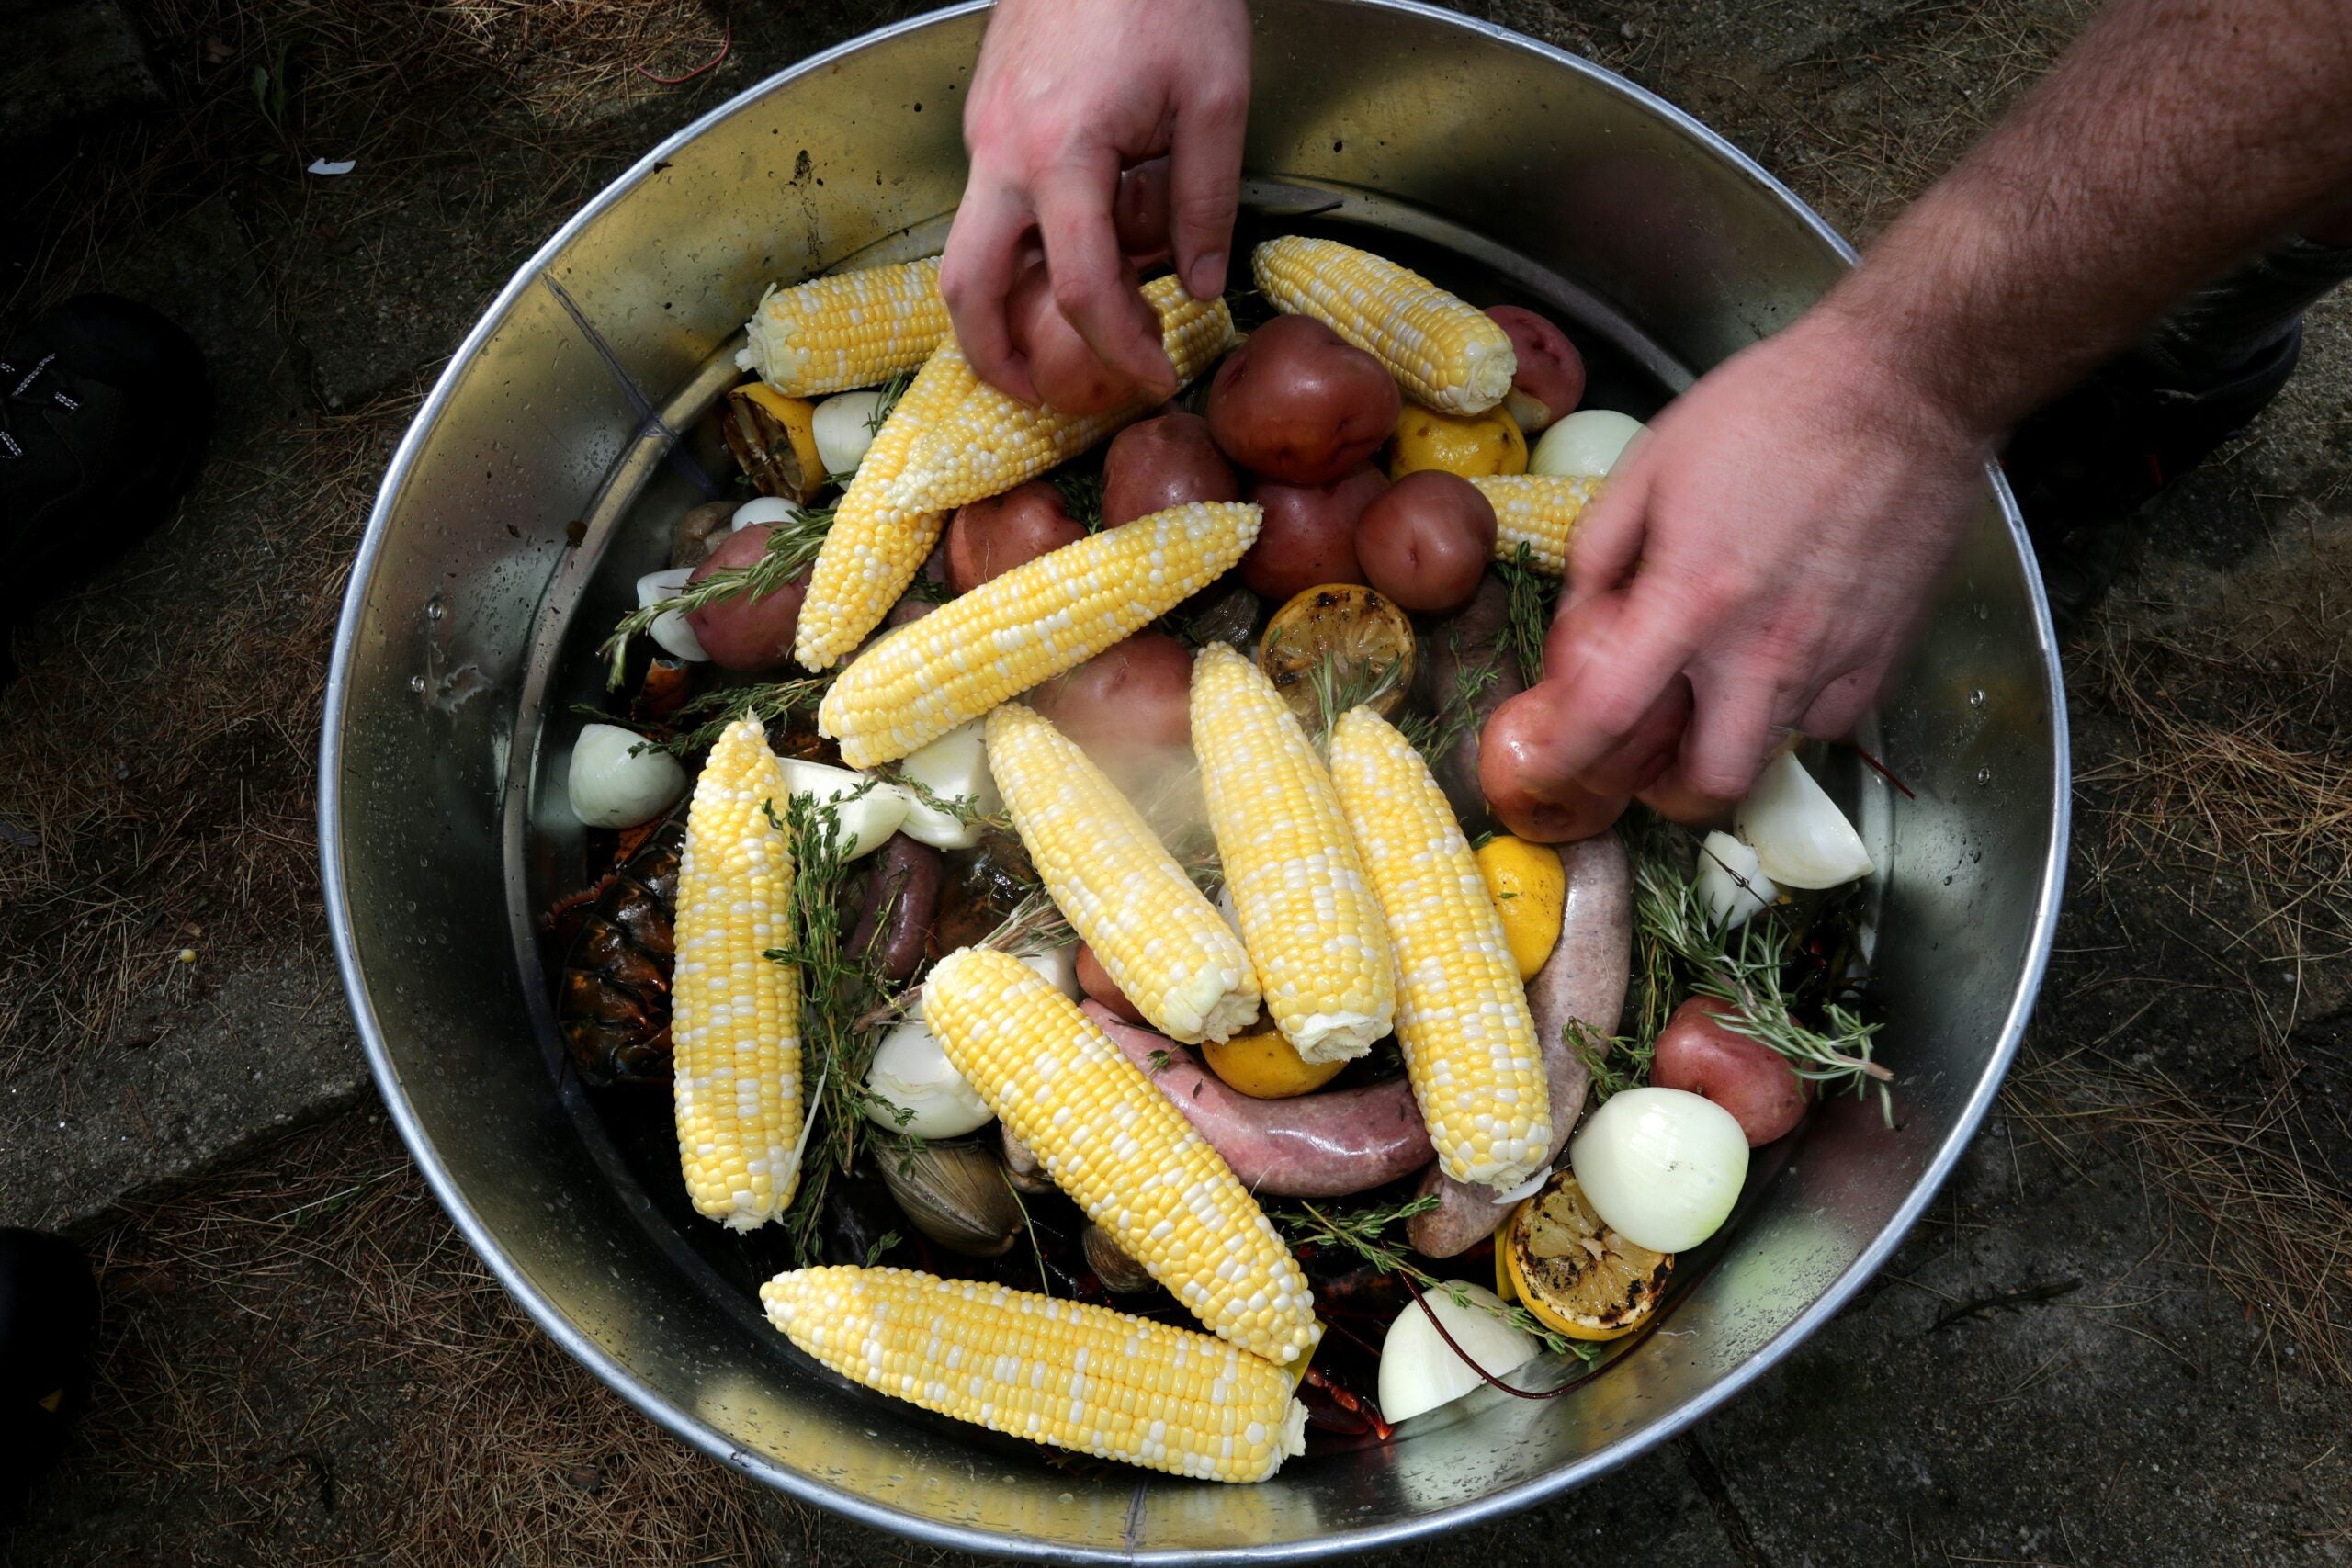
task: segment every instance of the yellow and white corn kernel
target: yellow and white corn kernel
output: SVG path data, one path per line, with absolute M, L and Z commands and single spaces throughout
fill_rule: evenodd
M 918 434 L 932 420 L 963 396 L 975 380 L 967 362 L 950 347 L 927 359 L 880 427 L 846 489 L 822 541 L 797 625 L 793 655 L 812 671 L 827 669 L 852 651 L 884 620 L 933 549 L 946 521 L 944 513 L 908 512 L 884 499 Z
M 1216 1336 L 1272 1361 L 1288 1363 L 1307 1352 L 1320 1335 L 1308 1286 L 1296 1258 L 1225 1161 L 1080 1006 L 1011 955 L 989 949 L 966 947 L 940 961 L 924 983 L 924 1017 L 952 1063 L 1074 1201 Z
M 1329 777 L 1288 704 L 1254 663 L 1223 643 L 1210 643 L 1196 657 L 1191 690 L 1191 728 L 1210 822 L 1248 952 L 1273 1023 L 1305 1062 L 1329 1062 L 1362 1055 L 1392 1028 L 1396 996 L 1390 941 Z
M 1136 809 L 1083 751 L 1046 719 L 1017 701 L 997 707 L 987 722 L 986 747 L 995 780 L 1019 835 L 1048 895 L 1126 997 L 1156 1029 L 1187 1043 L 1227 1040 L 1253 1022 L 1261 1002 L 1249 953 Z
M 860 770 L 893 761 L 1122 640 L 1213 581 L 1238 561 L 1258 535 L 1263 513 L 1254 503 L 1193 502 L 1164 510 L 1054 549 L 977 587 L 874 643 L 837 678 L 819 705 L 820 732 L 839 741 L 844 762 Z
M 1543 1057 L 1517 966 L 1480 871 L 1445 797 L 1417 750 L 1396 728 L 1362 705 L 1340 717 L 1331 733 L 1330 767 L 1341 809 L 1352 829 L 1396 952 L 1399 982 L 1396 1027 L 1409 1080 L 1446 1176 L 1506 1190 L 1538 1171 L 1550 1151 L 1552 1113 Z
M 806 397 L 876 385 L 922 364 L 953 331 L 938 286 L 939 259 L 933 257 L 899 265 L 873 267 L 810 279 L 791 288 L 770 288 L 746 326 L 747 346 L 737 354 L 738 367 L 758 373 L 768 385 L 788 395 Z
M 891 502 L 909 510 L 944 510 L 1002 493 L 1076 456 L 1157 405 L 1160 399 L 1139 390 L 1102 412 L 1077 417 L 1023 404 L 993 386 L 978 382 L 956 406 L 928 425 L 892 485 Z M 1164 347 L 1181 385 L 1196 378 L 1221 355 L 1232 337 L 1231 316 L 1222 299 L 1204 302 L 1192 299 L 1171 275 L 1144 285 L 1141 294 L 1160 318 Z
M 1494 509 L 1497 520 L 1496 560 L 1516 563 L 1521 545 L 1528 547 L 1530 566 L 1550 576 L 1564 576 L 1575 526 L 1603 482 L 1598 476 L 1551 476 L 1527 474 L 1477 478 L 1470 479 Z
M 777 1218 L 792 1201 L 797 1179 L 797 1146 L 802 1124 L 797 970 L 763 955 L 789 943 L 793 861 L 788 837 L 768 819 L 769 802 L 781 818 L 787 798 L 781 771 L 758 722 L 747 718 L 729 727 L 713 747 L 690 801 L 678 880 L 673 988 L 673 1100 L 683 1176 L 696 1212 L 741 1231 Z
M 1517 362 L 1508 334 L 1490 317 L 1410 270 L 1370 253 L 1330 240 L 1289 236 L 1261 243 L 1253 253 L 1253 273 L 1260 290 L 1280 310 L 1319 319 L 1343 339 L 1377 357 L 1404 389 L 1419 402 L 1448 413 L 1476 414 L 1498 405 L 1510 391 Z
M 805 1352 L 853 1382 L 944 1415 L 1057 1448 L 1204 1480 L 1251 1483 L 1272 1476 L 1286 1458 L 1303 1452 L 1306 1415 L 1288 1371 L 1206 1335 L 1115 1311 L 978 1281 L 948 1280 L 899 1269 L 835 1266 L 777 1274 L 760 1292 L 770 1321 Z

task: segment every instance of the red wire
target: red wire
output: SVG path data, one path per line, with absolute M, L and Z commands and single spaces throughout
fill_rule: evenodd
M 714 70 L 727 59 L 731 48 L 731 17 L 725 19 L 722 43 L 718 52 L 704 64 L 682 75 L 667 77 L 657 75 L 641 63 L 636 67 L 637 73 L 658 85 L 683 85 Z
M 1917 799 L 1915 793 L 1882 762 L 1867 750 L 1850 741 L 1846 741 L 1846 745 L 1857 754 L 1865 763 L 1887 781 L 1907 799 Z

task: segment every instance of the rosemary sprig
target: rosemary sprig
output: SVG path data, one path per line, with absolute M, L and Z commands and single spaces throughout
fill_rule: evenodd
M 755 717 L 769 726 L 796 710 L 816 707 L 839 671 L 818 675 L 722 688 L 700 694 L 682 704 L 672 716 L 675 731 L 665 739 L 640 741 L 631 752 L 657 750 L 680 757 L 711 747 L 729 726 L 744 717 Z
M 618 689 L 623 680 L 630 639 L 649 632 L 656 620 L 672 612 L 685 614 L 740 597 L 763 595 L 777 590 L 814 560 L 834 515 L 830 508 L 807 509 L 792 520 L 771 527 L 765 554 L 748 566 L 720 570 L 673 597 L 636 609 L 624 615 L 597 651 L 607 661 L 607 689 Z
M 818 1228 L 830 1180 L 852 1168 L 873 1123 L 866 1115 L 872 1097 L 865 1083 L 877 1036 L 866 1020 L 886 987 L 874 960 L 854 960 L 846 952 L 840 896 L 848 873 L 839 807 L 862 794 L 862 789 L 829 802 L 809 795 L 790 797 L 780 818 L 772 801 L 764 805 L 768 818 L 792 840 L 796 872 L 791 901 L 791 945 L 765 953 L 771 961 L 797 965 L 799 983 L 799 1026 L 804 1074 L 809 1077 L 798 1190 L 782 1219 L 796 1256 L 805 1264 L 821 1249 Z
M 1500 679 L 1500 648 L 1476 660 L 1462 657 L 1458 628 L 1450 629 L 1450 650 L 1456 673 L 1452 689 L 1439 694 L 1432 712 L 1410 714 L 1401 721 L 1399 728 L 1434 769 L 1476 721 L 1476 704 Z
M 1531 547 L 1521 542 L 1512 561 L 1496 563 L 1495 569 L 1507 589 L 1506 616 L 1499 645 L 1515 659 L 1523 680 L 1532 686 L 1542 679 L 1544 644 L 1562 586 L 1561 581 L 1534 569 Z
M 1578 1061 L 1587 1068 L 1594 1101 L 1600 1104 L 1618 1092 L 1644 1086 L 1648 1080 L 1656 1046 L 1655 1032 L 1612 1038 L 1601 1035 L 1580 1021 L 1571 1018 L 1564 1027 L 1564 1036 Z
M 1293 1247 L 1308 1245 L 1335 1246 L 1355 1253 L 1383 1273 L 1398 1272 L 1426 1291 L 1442 1293 L 1458 1307 L 1481 1310 L 1541 1341 L 1554 1353 L 1574 1353 L 1588 1360 L 1598 1359 L 1600 1347 L 1569 1339 L 1541 1323 L 1521 1304 L 1506 1303 L 1498 1310 L 1472 1298 L 1462 1280 L 1436 1278 L 1409 1260 L 1404 1250 L 1382 1235 L 1389 1226 L 1438 1206 L 1442 1199 L 1432 1192 L 1388 1207 L 1374 1206 L 1350 1213 L 1330 1213 L 1301 1200 L 1295 1210 L 1272 1210 L 1268 1215 Z
M 1722 1020 L 1724 1026 L 1784 1055 L 1800 1077 L 1829 1087 L 1849 1088 L 1860 1097 L 1876 1089 L 1884 1116 L 1892 1126 L 1891 1071 L 1872 1059 L 1873 1037 L 1880 1028 L 1833 999 L 1824 999 L 1820 1010 L 1827 1030 L 1818 1032 L 1793 1020 L 1782 979 L 1797 934 L 1774 909 L 1761 911 L 1735 931 L 1709 914 L 1692 879 L 1646 854 L 1635 863 L 1636 931 L 1646 931 L 1685 967 L 1690 993 L 1730 1003 L 1736 1013 Z
M 869 435 L 877 435 L 910 384 L 914 372 L 903 370 L 893 374 L 880 388 L 877 403 L 865 423 Z

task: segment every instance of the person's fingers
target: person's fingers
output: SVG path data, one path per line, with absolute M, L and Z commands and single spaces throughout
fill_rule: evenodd
M 1684 604 L 1669 582 L 1646 575 L 1626 590 L 1590 599 L 1564 612 L 1546 648 L 1546 684 L 1556 679 L 1563 688 L 1564 754 L 1577 775 L 1634 734 L 1702 644 L 1710 618 Z
M 1173 130 L 1169 197 L 1170 229 L 1179 275 L 1195 299 L 1213 299 L 1224 290 L 1238 200 L 1246 118 L 1246 86 L 1238 96 L 1211 89 L 1180 107 Z
M 1645 465 L 1635 465 L 1611 475 L 1575 525 L 1568 550 L 1567 578 L 1561 602 L 1563 611 L 1623 586 L 1640 556 L 1645 532 L 1653 471 Z
M 1179 383 L 1162 346 L 1155 315 L 1123 276 L 1123 262 L 1111 214 L 1118 174 L 1114 159 L 1106 150 L 1102 155 L 1071 160 L 1046 173 L 1035 189 L 1035 205 L 1057 308 L 1107 367 L 1159 396 L 1172 396 Z
M 1693 684 L 1686 674 L 1670 680 L 1632 731 L 1582 771 L 1579 781 L 1588 788 L 1603 795 L 1635 795 L 1650 786 L 1675 763 L 1693 711 Z
M 976 173 L 955 220 L 941 264 L 940 289 L 949 310 L 957 342 L 978 376 L 1029 405 L 1039 401 L 1023 356 L 1014 350 L 1009 332 L 1007 306 L 1034 216 L 1015 191 L 1000 182 L 984 180 Z
M 1696 701 L 1690 727 L 1671 767 L 1648 786 L 1677 800 L 1682 812 L 1712 815 L 1742 800 L 1774 748 L 1794 730 L 1794 720 L 1807 694 L 1790 691 L 1761 660 L 1744 660 L 1726 674 L 1721 665 L 1703 669 L 1696 682 Z
M 1798 721 L 1802 732 L 1810 737 L 1827 739 L 1842 739 L 1850 732 L 1875 700 L 1889 670 L 1889 662 L 1883 660 L 1834 679 L 1824 687 Z
M 1114 224 L 1121 248 L 1129 262 L 1142 268 L 1167 258 L 1170 254 L 1170 159 L 1164 155 L 1135 165 L 1122 173 L 1114 208 Z
M 1592 836 L 1610 826 L 1627 805 L 1628 795 L 1599 794 L 1582 785 L 1560 748 L 1566 730 L 1558 706 L 1562 694 L 1556 682 L 1546 681 L 1503 702 L 1487 721 L 1479 741 L 1480 788 L 1491 809 L 1512 833 L 1535 842 L 1565 842 Z

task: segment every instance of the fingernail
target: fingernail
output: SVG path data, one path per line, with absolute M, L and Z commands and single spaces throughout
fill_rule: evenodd
M 1204 299 L 1222 291 L 1227 259 L 1226 253 L 1219 251 L 1205 254 L 1197 260 L 1193 270 L 1193 279 L 1189 290 L 1196 299 Z

